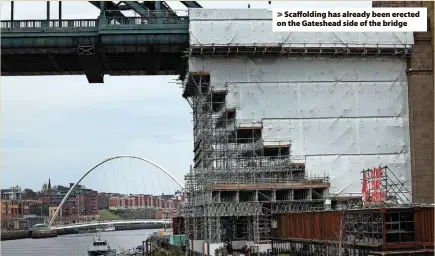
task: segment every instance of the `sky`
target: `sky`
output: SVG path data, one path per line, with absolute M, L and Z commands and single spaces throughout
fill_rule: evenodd
M 106 158 L 118 155 L 134 155 L 148 159 L 163 167 L 182 182 L 193 160 L 193 132 L 191 108 L 181 95 L 182 91 L 179 84 L 175 83 L 176 76 L 135 76 L 113 77 L 105 75 L 105 84 L 88 84 L 86 76 L 72 76 L 1 77 L 1 188 L 17 185 L 38 191 L 50 178 L 52 185 L 65 185 L 71 182 L 75 182 L 88 170 Z M 154 166 L 135 160 L 117 160 L 108 163 L 97 169 L 82 181 L 85 186 L 101 191 L 109 192 L 166 194 L 175 191 L 179 186 Z M 96 18 L 99 14 L 99 10 L 87 2 L 63 2 L 62 17 L 66 19 L 77 19 Z M 25 2 L 15 2 L 15 19 L 46 19 L 46 2 L 33 1 Z M 272 7 L 312 7 L 323 8 L 346 7 L 370 7 L 372 2 L 312 2 L 272 2 Z M 268 1 L 233 1 L 229 2 L 217 1 L 198 1 L 205 8 L 247 8 L 248 3 L 254 8 L 268 8 Z M 10 19 L 10 2 L 2 2 L 0 6 L 2 20 Z M 52 2 L 51 15 L 52 19 L 58 17 L 57 2 Z M 175 10 L 186 9 L 181 3 L 172 1 L 168 4 Z

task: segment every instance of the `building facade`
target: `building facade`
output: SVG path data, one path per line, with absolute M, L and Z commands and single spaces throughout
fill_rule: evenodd
M 98 215 L 99 209 L 99 196 L 98 192 L 91 189 L 87 189 L 81 185 L 78 185 L 68 198 L 62 208 L 62 217 L 81 216 L 94 216 Z M 51 187 L 51 181 L 49 180 L 47 191 L 41 197 L 42 203 L 49 206 L 51 210 L 56 209 L 63 199 L 75 183 L 70 183 L 68 187 L 66 186 L 59 185 L 54 188 Z
M 166 216 L 172 216 L 175 212 L 176 207 L 178 204 L 178 199 L 172 195 L 153 196 L 151 195 L 122 195 L 118 196 L 113 196 L 108 199 L 109 203 L 109 210 L 119 210 L 126 209 L 124 210 L 145 209 L 155 209 L 156 211 L 162 209 L 161 213 L 159 218 L 164 215 L 164 211 L 172 213 Z
M 22 190 L 20 186 L 14 186 L 16 187 L 12 187 L 5 189 L 1 189 L 1 199 L 4 200 L 21 200 L 22 198 Z
M 100 210 L 104 210 L 109 209 L 109 201 L 110 195 L 106 193 L 99 193 L 98 196 L 99 204 L 99 208 Z

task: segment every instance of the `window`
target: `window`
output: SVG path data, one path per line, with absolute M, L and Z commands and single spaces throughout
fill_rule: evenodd
M 386 243 L 412 242 L 415 240 L 414 235 L 414 215 L 413 211 L 405 211 L 401 212 L 394 212 L 386 213 Z

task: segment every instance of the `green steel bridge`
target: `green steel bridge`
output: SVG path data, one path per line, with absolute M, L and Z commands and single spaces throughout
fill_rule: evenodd
M 189 22 L 187 10 L 182 13 L 173 10 L 164 2 L 146 2 L 126 1 L 117 3 L 109 1 L 99 2 L 90 0 L 89 3 L 100 10 L 100 15 L 95 19 L 62 19 L 62 2 L 59 2 L 59 18 L 50 18 L 50 2 L 47 2 L 47 18 L 43 20 L 14 20 L 14 2 L 11 1 L 11 20 L 1 20 L 1 76 L 10 76 L 71 75 L 85 74 L 90 83 L 103 83 L 105 74 L 114 76 L 119 75 L 170 75 L 181 74 L 185 69 L 186 61 L 183 57 L 184 52 L 189 46 Z M 198 3 L 182 1 L 187 8 L 202 8 Z M 126 17 L 121 11 L 126 10 L 134 11 L 134 17 Z

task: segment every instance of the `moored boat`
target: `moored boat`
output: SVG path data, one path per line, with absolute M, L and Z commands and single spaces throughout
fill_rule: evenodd
M 105 226 L 99 227 L 95 230 L 98 232 L 108 232 L 115 231 L 116 229 L 114 225 L 109 225 Z
M 88 252 L 88 256 L 116 256 L 116 250 L 111 248 L 107 241 L 99 236 L 99 235 L 95 237 L 94 236 L 92 245 L 89 247 Z

